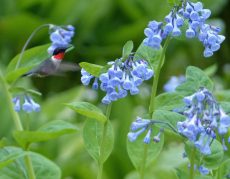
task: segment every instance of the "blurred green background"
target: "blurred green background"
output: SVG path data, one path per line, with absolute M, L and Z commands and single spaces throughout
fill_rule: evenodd
M 55 0 L 0 0 L 0 67 L 4 70 L 12 58 L 20 52 L 25 42 L 34 29 L 40 25 L 48 23 L 62 25 L 73 24 L 76 28 L 76 34 L 73 41 L 75 49 L 66 55 L 66 61 L 79 62 L 85 61 L 102 65 L 121 56 L 122 48 L 126 41 L 133 40 L 136 49 L 142 41 L 144 37 L 143 31 L 150 20 L 156 20 L 161 21 L 168 13 L 170 8 L 165 0 Z M 79 126 L 80 130 L 77 134 L 69 135 L 60 138 L 49 142 L 40 143 L 32 146 L 32 150 L 41 153 L 58 164 L 62 169 L 64 179 L 96 179 L 97 167 L 93 160 L 87 153 L 85 149 L 81 134 L 81 130 L 84 124 L 84 119 L 62 105 L 62 103 L 74 101 L 88 101 L 98 105 L 104 110 L 105 106 L 101 105 L 100 101 L 104 94 L 95 92 L 88 88 L 82 86 L 80 82 L 80 72 L 75 73 L 69 73 L 64 77 L 49 77 L 41 79 L 23 79 L 21 84 L 38 90 L 43 94 L 41 98 L 36 99 L 42 106 L 42 111 L 38 114 L 31 114 L 31 129 L 35 129 L 48 121 L 55 119 L 67 120 Z M 213 64 L 217 64 L 218 69 L 213 78 L 216 82 L 216 89 L 226 89 L 230 87 L 230 44 L 229 40 L 230 28 L 230 1 L 226 0 L 203 0 L 204 6 L 212 10 L 212 14 L 210 23 L 217 24 L 223 28 L 222 32 L 226 37 L 221 49 L 208 59 L 203 58 L 203 45 L 197 40 L 173 40 L 169 46 L 166 56 L 166 63 L 162 70 L 160 78 L 160 83 L 158 91 L 162 93 L 162 85 L 173 75 L 179 75 L 184 74 L 185 70 L 188 65 L 192 65 L 197 66 L 203 69 Z M 141 92 L 138 96 L 125 98 L 114 103 L 111 118 L 114 127 L 115 135 L 115 147 L 112 154 L 105 164 L 104 178 L 113 179 L 123 178 L 128 179 L 134 178 L 133 167 L 128 157 L 126 150 L 126 137 L 129 130 L 129 126 L 136 116 L 144 113 L 148 110 L 148 105 L 150 86 L 150 82 L 142 86 Z M 177 137 L 166 132 L 164 150 L 152 166 L 150 171 L 152 178 L 160 179 L 163 178 L 176 178 L 172 169 L 187 162 L 182 157 L 183 147 Z M 15 143 L 11 135 L 14 126 L 8 114 L 8 110 L 5 104 L 5 100 L 0 88 L 0 138 L 8 137 L 7 144 L 14 145 Z M 47 43 L 49 43 L 48 30 L 42 30 L 33 39 L 28 48 Z M 24 123 L 28 122 L 26 116 L 21 114 Z M 162 167 L 165 171 L 162 177 Z

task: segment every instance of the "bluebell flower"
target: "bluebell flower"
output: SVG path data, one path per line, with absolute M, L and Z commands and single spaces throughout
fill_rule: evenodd
M 164 86 L 164 88 L 163 86 L 165 92 L 174 92 L 177 86 L 178 86 L 184 82 L 185 82 L 185 76 L 181 75 L 182 76 L 173 76 L 168 80 Z
M 147 46 L 157 49 L 159 49 L 163 40 L 169 36 L 176 37 L 181 36 L 182 33 L 180 29 L 185 24 L 187 24 L 183 22 L 187 21 L 188 27 L 185 34 L 188 39 L 197 37 L 203 44 L 205 48 L 204 53 L 203 52 L 204 57 L 208 57 L 212 56 L 215 51 L 219 50 L 220 44 L 224 41 L 225 37 L 219 34 L 220 28 L 215 27 L 208 24 L 205 24 L 207 19 L 210 17 L 211 13 L 210 9 L 204 9 L 202 3 L 200 2 L 193 3 L 188 0 L 183 0 L 180 6 L 174 6 L 170 12 L 165 18 L 165 23 L 161 22 L 154 21 L 150 21 L 147 28 L 145 28 L 144 33 L 146 37 L 143 42 Z
M 210 92 L 205 88 L 201 88 L 198 91 L 190 96 L 185 97 L 184 100 L 187 109 L 183 113 L 186 117 L 186 121 L 181 121 L 177 123 L 178 132 L 180 133 L 189 139 L 201 153 L 206 155 L 211 154 L 211 150 L 210 146 L 213 140 L 215 140 L 217 135 L 221 136 L 222 142 L 223 150 L 227 150 L 224 137 L 227 133 L 230 126 L 230 118 L 223 110 L 217 102 L 211 92 Z
M 102 91 L 106 92 L 106 94 L 103 98 L 101 103 L 108 104 L 121 98 L 123 98 L 127 96 L 128 92 L 132 95 L 136 95 L 140 92 L 138 87 L 142 84 L 143 81 L 150 79 L 153 75 L 154 74 L 153 70 L 148 67 L 148 64 L 144 59 L 134 60 L 132 55 L 129 58 L 124 61 L 121 60 L 123 59 L 119 59 L 113 62 L 109 62 L 110 67 L 107 71 L 107 72 L 100 74 L 99 78 L 96 78 L 92 75 L 82 68 L 81 73 L 82 74 L 81 81 L 86 86 L 90 84 L 91 80 L 95 78 L 93 85 L 93 89 L 98 89 L 99 85 Z
M 128 138 L 130 142 L 134 142 L 138 137 L 141 134 L 146 131 L 148 131 L 147 132 L 143 140 L 144 143 L 149 144 L 151 141 L 152 140 L 157 143 L 158 142 L 160 141 L 160 136 L 163 131 L 161 128 L 160 132 L 156 135 L 157 136 L 151 137 L 154 123 L 154 120 L 144 119 L 137 117 L 135 121 L 133 122 L 132 123 L 130 128 L 131 132 L 128 133 Z
M 202 165 L 201 166 L 200 165 L 198 169 L 199 171 L 202 175 L 208 175 L 210 172 L 210 170 Z
M 21 96 L 24 98 L 24 103 L 23 103 L 21 108 L 20 99 L 21 97 L 19 96 L 15 96 L 17 97 L 13 98 L 13 102 L 15 105 L 14 104 L 14 109 L 17 113 L 18 112 L 21 110 L 22 107 L 22 110 L 29 113 L 33 111 L 35 112 L 39 112 L 40 110 L 40 105 L 38 103 L 34 102 L 34 101 L 30 96 L 26 95 L 25 96 Z
M 48 52 L 49 54 L 53 54 L 53 51 L 57 48 L 61 47 L 65 48 L 69 47 L 69 46 L 74 35 L 74 31 L 75 29 L 72 25 L 62 26 L 50 25 L 49 29 L 50 35 L 50 39 L 52 43 L 52 45 L 48 48 Z

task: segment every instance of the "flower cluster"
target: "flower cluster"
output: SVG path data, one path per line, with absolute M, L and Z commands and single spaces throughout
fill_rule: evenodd
M 133 95 L 140 93 L 139 92 L 138 86 L 141 85 L 144 80 L 148 80 L 152 77 L 154 72 L 149 67 L 148 69 L 148 64 L 144 59 L 136 60 L 135 61 L 131 58 L 129 58 L 123 62 L 121 58 L 113 62 L 108 63 L 111 65 L 111 66 L 106 73 L 102 73 L 99 77 L 99 80 L 89 73 L 83 69 L 81 71 L 82 76 L 81 79 L 83 85 L 89 85 L 91 79 L 95 78 L 93 84 L 93 89 L 98 89 L 99 85 L 101 90 L 106 92 L 106 96 L 103 97 L 102 101 L 104 104 L 108 104 L 120 98 L 123 98 L 128 95 L 128 90 L 132 96 Z M 100 81 L 100 86 L 99 84 Z
M 218 134 L 222 140 L 222 145 L 224 150 L 227 150 L 224 137 L 227 132 L 230 125 L 230 118 L 223 110 L 216 101 L 212 94 L 205 88 L 200 88 L 200 90 L 190 96 L 185 97 L 184 99 L 187 109 L 184 113 L 186 120 L 182 122 L 177 123 L 178 132 L 182 134 L 190 140 L 200 152 L 206 155 L 211 154 L 210 146 L 212 142 Z
M 48 52 L 49 54 L 53 54 L 54 49 L 61 47 L 62 48 L 66 48 L 70 45 L 73 35 L 74 37 L 74 32 L 75 28 L 71 25 L 63 26 L 63 27 L 52 25 L 51 24 L 49 29 L 50 35 L 50 39 L 52 43 L 52 45 L 48 48 Z
M 177 86 L 178 86 L 184 82 L 185 82 L 185 76 L 181 75 L 182 76 L 172 76 L 167 82 L 164 86 L 164 88 L 163 86 L 165 92 L 174 92 Z
M 148 27 L 144 31 L 146 37 L 144 40 L 144 44 L 153 48 L 159 49 L 162 41 L 164 39 L 168 36 L 176 37 L 182 34 L 180 29 L 183 25 L 188 24 L 188 28 L 186 31 L 186 38 L 193 38 L 197 37 L 203 44 L 205 48 L 204 53 L 204 57 L 209 57 L 213 55 L 213 52 L 217 51 L 220 47 L 220 44 L 224 41 L 225 37 L 223 35 L 219 35 L 220 28 L 215 27 L 204 23 L 210 16 L 212 12 L 208 9 L 203 9 L 202 3 L 200 2 L 193 3 L 187 0 L 184 0 L 181 7 L 174 7 L 171 11 L 165 18 L 166 23 L 154 21 L 149 22 Z
M 152 128 L 152 127 L 154 123 L 153 119 L 152 121 L 148 119 L 143 119 L 139 117 L 137 117 L 137 118 L 131 125 L 131 132 L 128 133 L 128 138 L 130 142 L 132 142 L 136 140 L 138 136 L 144 132 L 145 131 L 147 131 L 147 133 L 144 138 L 143 141 L 144 143 L 149 144 L 151 140 Z M 163 129 L 161 129 L 157 135 L 153 137 L 153 141 L 157 143 L 160 141 L 160 136 L 163 131 Z
M 39 112 L 40 110 L 40 105 L 38 103 L 34 102 L 32 98 L 30 96 L 26 95 L 22 97 L 24 97 L 24 103 L 23 103 L 21 108 L 21 97 L 19 96 L 14 97 L 12 101 L 13 101 L 14 105 L 14 109 L 17 113 L 18 112 L 21 110 L 22 107 L 22 110 L 28 113 L 35 111 L 33 112 Z

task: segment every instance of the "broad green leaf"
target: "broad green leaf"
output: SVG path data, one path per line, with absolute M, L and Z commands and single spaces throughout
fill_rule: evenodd
M 127 41 L 123 48 L 122 55 L 123 60 L 127 59 L 128 57 L 131 53 L 133 49 L 133 42 L 132 41 L 128 41 L 128 43 Z
M 196 67 L 190 66 L 186 69 L 186 81 L 176 88 L 176 91 L 184 95 L 190 95 L 195 92 L 201 87 L 204 87 L 211 91 L 212 91 L 214 86 L 213 83 L 207 75 L 200 69 Z
M 43 61 L 50 57 L 50 56 L 47 51 L 47 50 L 50 45 L 49 44 L 45 44 L 47 45 L 38 46 L 25 51 L 22 57 L 19 67 L 16 69 L 17 62 L 19 58 L 20 54 L 19 54 L 12 59 L 7 68 L 6 79 L 9 83 L 11 83 L 18 79 L 19 77 L 30 70 L 38 65 Z
M 73 110 L 82 115 L 90 118 L 95 119 L 101 122 L 105 122 L 107 119 L 106 117 L 101 110 L 92 104 L 91 104 L 87 102 L 75 102 L 66 104 L 64 104 L 68 107 Z
M 39 154 L 32 152 L 27 152 L 31 159 L 33 167 L 36 177 L 36 179 L 61 179 L 61 171 L 59 167 L 54 163 L 43 156 Z M 5 179 L 23 179 L 28 178 L 28 175 L 27 168 L 25 165 L 24 157 L 20 157 L 3 168 L 0 169 L 0 178 Z M 14 154 L 18 153 L 22 153 L 25 152 L 21 149 L 16 147 L 4 147 L 6 148 L 0 149 L 0 158 L 3 158 L 7 153 Z
M 39 92 L 31 89 L 27 89 L 22 87 L 12 87 L 8 90 L 12 93 L 27 93 L 33 95 L 41 96 L 42 94 Z
M 95 120 L 87 120 L 84 126 L 83 132 L 83 136 L 84 142 L 86 149 L 90 155 L 95 161 L 103 163 L 105 162 L 111 153 L 113 148 L 114 140 L 114 135 L 112 126 L 109 120 L 105 123 L 102 123 Z M 103 133 L 104 131 L 104 135 Z M 104 140 L 103 138 L 104 136 Z
M 145 151 L 146 146 L 147 148 L 147 155 L 145 165 L 146 168 L 157 158 L 161 151 L 163 147 L 164 141 L 164 135 L 161 135 L 161 139 L 159 143 L 156 143 L 152 141 L 148 144 L 144 144 L 143 140 L 146 134 L 146 131 L 139 136 L 138 137 L 134 142 L 129 142 L 131 141 L 127 140 L 127 151 L 130 159 L 136 169 L 139 170 L 143 167 L 143 159 Z M 153 132 L 152 136 L 158 135 L 157 134 L 158 130 L 154 130 L 153 128 Z
M 225 112 L 226 113 L 230 113 L 230 102 L 223 101 L 221 102 L 220 103 L 221 106 Z
M 15 131 L 14 133 L 14 137 L 19 144 L 24 147 L 25 147 L 29 144 L 35 142 L 45 141 L 56 138 L 63 135 L 76 132 L 77 130 L 77 128 L 73 125 L 65 121 L 59 120 L 54 120 L 56 121 L 52 121 L 46 124 L 37 130 L 35 131 Z
M 186 120 L 185 119 L 185 116 L 182 115 L 175 112 L 164 110 L 155 110 L 153 115 L 153 119 L 161 121 L 172 125 L 176 131 L 177 127 L 177 122 L 182 121 Z M 160 124 L 158 125 L 163 125 L 163 126 L 172 130 L 173 130 L 169 125 L 165 124 Z
M 135 60 L 142 59 L 147 60 L 151 67 L 152 67 L 155 71 L 159 63 L 159 59 L 162 52 L 162 48 L 158 50 L 147 46 L 142 42 L 142 43 L 138 48 L 135 54 L 134 58 Z
M 220 177 L 218 178 L 224 179 L 228 179 L 229 177 L 228 178 L 230 171 L 230 159 L 228 159 L 222 163 L 219 169 L 219 175 Z
M 82 62 L 78 65 L 80 65 L 80 67 L 84 68 L 87 72 L 96 77 L 99 77 L 104 67 L 99 65 L 94 64 L 86 62 Z
M 163 93 L 157 96 L 155 101 L 155 105 L 156 109 L 168 110 L 172 110 L 177 108 L 185 106 L 184 105 L 183 100 L 183 96 L 181 94 L 174 92 L 172 93 Z
M 224 153 L 222 145 L 219 141 L 216 140 L 215 139 L 211 145 L 211 154 L 209 155 L 202 155 L 197 148 L 195 151 L 196 151 L 195 159 L 196 163 L 200 163 L 199 162 L 201 158 L 203 159 L 202 161 L 205 167 L 209 168 L 210 169 L 217 169 L 223 161 Z M 188 156 L 188 158 L 191 158 L 191 153 L 194 146 L 191 142 L 186 142 L 185 149 L 186 153 Z
M 230 90 L 217 90 L 219 91 L 215 91 L 214 93 L 218 101 L 230 101 Z

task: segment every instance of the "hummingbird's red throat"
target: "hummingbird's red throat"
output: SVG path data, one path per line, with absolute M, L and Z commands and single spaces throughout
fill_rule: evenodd
M 59 53 L 55 55 L 54 54 L 54 58 L 58 60 L 62 60 L 64 57 L 65 53 L 63 52 L 61 52 Z

